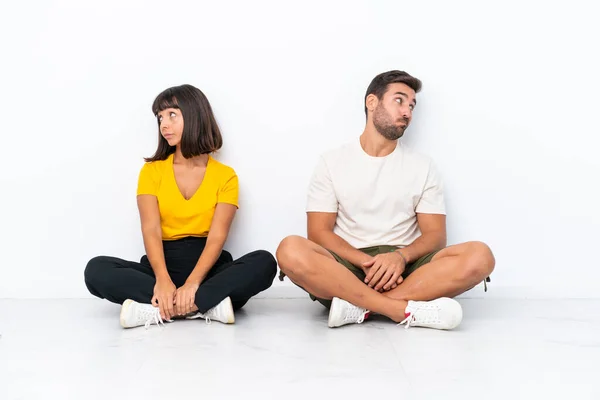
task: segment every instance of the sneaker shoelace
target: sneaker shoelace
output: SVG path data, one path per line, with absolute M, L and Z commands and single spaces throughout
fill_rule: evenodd
M 160 326 L 162 324 L 164 327 L 164 323 L 159 310 L 158 308 L 152 310 L 151 311 L 146 309 L 142 313 L 142 317 L 146 317 L 146 321 L 144 325 L 145 329 L 148 329 L 150 325 L 155 324 Z
M 429 305 L 419 305 L 411 309 L 407 312 L 408 316 L 402 321 L 398 325 L 406 324 L 405 329 L 407 329 L 415 323 L 426 324 L 430 324 L 434 323 L 439 322 L 439 309 L 437 306 Z
M 200 316 L 204 318 L 207 325 L 211 325 L 212 321 L 210 316 L 209 315 L 212 311 L 214 314 L 214 308 L 210 310 L 209 310 L 204 314 L 200 313 Z
M 355 306 L 354 306 L 349 310 L 347 310 L 347 312 L 344 318 L 344 322 L 352 322 L 359 323 L 359 324 L 363 322 L 367 313 L 367 311 Z
M 209 325 L 212 323 L 211 319 L 208 315 L 211 310 L 210 310 L 205 313 L 195 312 L 197 313 L 190 315 L 192 316 L 186 317 L 189 319 L 193 319 L 200 318 L 204 319 L 207 325 Z

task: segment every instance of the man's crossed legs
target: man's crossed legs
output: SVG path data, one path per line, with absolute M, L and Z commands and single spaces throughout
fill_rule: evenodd
M 462 318 L 462 308 L 452 298 L 472 288 L 487 278 L 494 269 L 495 259 L 488 246 L 480 242 L 469 242 L 448 247 L 437 252 L 429 262 L 414 270 L 394 289 L 381 293 L 366 285 L 359 276 L 343 265 L 326 249 L 304 238 L 297 236 L 289 236 L 282 241 L 277 250 L 277 257 L 281 271 L 295 283 L 326 305 L 326 300 L 332 300 L 329 323 L 330 327 L 340 326 L 349 323 L 361 323 L 370 311 L 381 314 L 397 322 L 407 323 L 407 326 L 422 326 L 441 329 L 452 329 L 460 323 Z

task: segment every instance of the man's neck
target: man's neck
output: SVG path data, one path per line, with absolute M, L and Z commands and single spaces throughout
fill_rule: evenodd
M 384 157 L 392 153 L 397 146 L 397 140 L 389 140 L 384 137 L 371 125 L 367 125 L 363 133 L 360 137 L 360 143 L 362 148 L 369 156 L 376 157 Z

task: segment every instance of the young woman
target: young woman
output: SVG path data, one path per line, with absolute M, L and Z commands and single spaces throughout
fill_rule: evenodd
M 160 323 L 178 318 L 201 318 L 228 323 L 234 323 L 234 310 L 239 309 L 253 296 L 270 287 L 276 272 L 276 261 L 268 251 L 255 251 L 234 261 L 230 253 L 222 250 L 238 205 L 238 179 L 234 170 L 209 156 L 222 147 L 222 137 L 208 100 L 200 90 L 188 84 L 170 88 L 159 94 L 151 108 L 158 121 L 159 133 L 158 149 L 153 157 L 148 158 L 139 175 L 137 199 L 146 254 L 139 263 L 106 256 L 94 257 L 85 268 L 85 284 L 93 295 L 122 305 L 120 317 L 121 325 L 126 328 Z

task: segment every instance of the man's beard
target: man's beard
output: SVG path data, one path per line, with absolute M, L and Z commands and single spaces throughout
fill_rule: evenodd
M 405 126 L 399 126 L 394 124 L 390 117 L 380 104 L 378 105 L 373 115 L 373 123 L 377 131 L 388 140 L 396 140 L 402 137 L 405 131 L 408 126 L 408 121 L 405 120 L 406 124 Z

